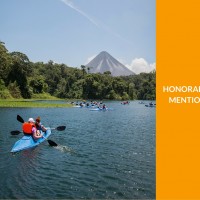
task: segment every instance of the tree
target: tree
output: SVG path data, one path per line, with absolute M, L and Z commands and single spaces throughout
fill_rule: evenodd
M 82 65 L 81 66 L 82 71 L 83 73 L 83 77 L 86 73 L 86 66 Z
M 8 86 L 8 88 L 10 92 L 10 94 L 13 96 L 11 97 L 17 98 L 21 98 L 22 96 L 21 97 L 21 92 L 19 86 L 18 87 L 16 80 L 14 83 L 10 83 Z
M 20 90 L 23 98 L 31 98 L 31 92 L 30 92 L 28 83 L 27 78 L 29 76 L 31 76 L 32 69 L 31 69 L 29 60 L 27 56 L 26 55 L 19 52 L 13 52 L 10 54 L 12 58 L 12 62 L 11 69 L 8 75 L 8 79 L 7 80 L 9 85 L 10 82 L 13 83 L 16 81 L 17 85 L 19 85 Z
M 91 67 L 87 67 L 88 75 L 90 72 Z
M 117 95 L 114 90 L 112 90 L 107 94 L 109 95 L 106 95 L 107 98 L 111 100 L 117 99 Z
M 29 61 L 28 57 L 24 54 L 20 52 L 15 52 L 9 53 L 6 48 L 3 42 L 0 42 L 0 98 L 12 98 L 12 96 L 16 98 L 22 97 L 25 98 L 31 98 L 32 95 L 36 94 L 45 93 L 62 98 L 105 99 L 144 99 L 154 100 L 156 97 L 156 71 L 152 71 L 151 73 L 141 73 L 138 75 L 116 77 L 112 77 L 110 71 L 104 72 L 104 74 L 96 73 L 90 73 L 91 67 L 87 67 L 81 64 L 81 69 L 70 67 L 64 64 L 60 64 L 54 63 L 51 59 L 48 63 L 38 62 L 34 63 Z
M 123 94 L 121 98 L 123 99 L 121 100 L 128 100 L 129 98 L 129 94 L 128 96 L 127 92 L 123 92 Z
M 3 99 L 12 98 L 12 97 L 9 91 L 5 85 L 4 81 L 1 79 L 0 80 L 0 99 Z
M 11 60 L 12 62 L 11 58 L 10 53 L 9 55 L 8 51 L 4 45 L 4 43 L 0 41 L 0 79 L 4 80 L 5 83 L 7 78 L 7 77 L 10 70 Z
M 62 98 L 66 96 L 66 87 L 67 83 L 65 79 L 63 78 L 61 78 L 57 86 L 57 90 L 55 91 L 58 93 L 55 94 L 57 97 Z
M 41 76 L 36 76 L 38 77 L 32 78 L 31 82 L 30 80 L 30 85 L 33 89 L 33 92 L 39 94 L 39 93 L 43 93 L 44 92 L 44 88 L 45 82 L 44 81 L 44 77 L 40 75 Z
M 127 92 L 127 88 L 128 88 L 126 83 L 123 79 L 119 78 L 115 78 L 117 79 L 114 79 L 113 84 L 113 88 L 115 91 L 115 92 L 121 96 L 123 95 L 123 92 Z
M 135 88 L 135 84 L 133 83 L 129 83 L 128 88 L 128 94 L 130 98 L 130 99 L 135 100 L 133 99 L 137 99 L 136 89 Z
M 110 71 L 106 71 L 102 74 L 109 75 L 111 75 L 111 72 Z

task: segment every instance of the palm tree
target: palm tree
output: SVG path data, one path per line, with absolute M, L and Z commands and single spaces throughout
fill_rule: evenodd
M 81 66 L 83 74 L 83 76 L 84 76 L 86 72 L 85 68 L 86 70 L 86 66 L 82 65 Z
M 87 67 L 88 75 L 90 72 L 90 67 Z

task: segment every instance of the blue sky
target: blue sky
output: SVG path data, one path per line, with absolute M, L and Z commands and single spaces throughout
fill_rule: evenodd
M 150 72 L 155 66 L 155 0 L 0 0 L 0 41 L 4 42 L 9 52 L 15 51 L 19 51 L 27 55 L 30 60 L 34 62 L 48 62 L 50 59 L 57 63 L 63 63 L 71 67 L 79 67 L 83 64 L 87 64 L 90 60 L 102 51 L 106 51 L 130 69 L 137 73 L 143 72 Z

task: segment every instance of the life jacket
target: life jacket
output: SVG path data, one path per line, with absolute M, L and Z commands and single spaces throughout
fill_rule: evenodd
M 32 128 L 35 127 L 35 124 L 27 122 L 25 122 L 24 124 L 23 122 L 22 129 L 24 133 L 25 134 L 32 135 Z

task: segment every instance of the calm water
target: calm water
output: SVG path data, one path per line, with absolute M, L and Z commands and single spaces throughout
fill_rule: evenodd
M 104 112 L 94 111 L 90 111 L 86 108 L 0 108 L 0 177 L 0 199 L 73 199 L 155 199 L 155 108 L 149 108 L 133 100 L 129 105 L 121 105 L 120 102 L 106 102 L 107 106 L 113 108 L 113 110 Z M 17 136 L 11 136 L 9 131 L 16 130 L 21 130 L 21 123 L 16 120 L 17 113 L 22 116 L 26 121 L 29 117 L 35 117 L 40 116 L 44 125 L 52 128 L 62 125 L 66 125 L 66 130 L 61 132 L 54 130 L 49 139 L 57 143 L 59 147 L 50 147 L 46 141 L 35 149 L 27 150 L 12 155 L 10 151 L 15 142 L 22 137 L 22 134 Z

